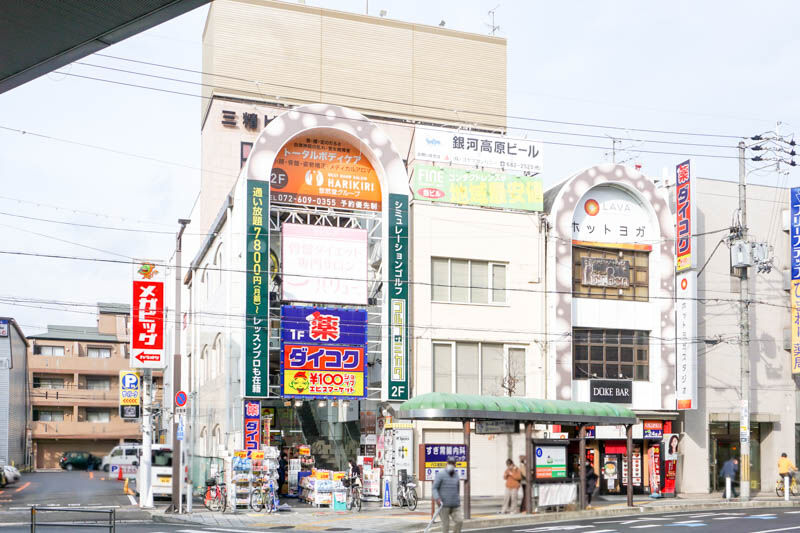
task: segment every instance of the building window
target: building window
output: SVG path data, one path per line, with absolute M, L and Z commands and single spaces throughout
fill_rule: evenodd
M 110 378 L 106 377 L 86 377 L 86 390 L 93 390 L 110 391 Z
M 525 361 L 526 348 L 519 346 L 512 346 L 496 343 L 438 341 L 433 343 L 433 391 L 438 392 L 449 392 L 475 394 L 479 390 L 481 395 L 492 396 L 526 396 Z
M 596 248 L 580 246 L 573 246 L 573 296 L 581 298 L 610 299 L 641 301 L 649 301 L 649 252 L 641 251 Z
M 50 422 L 53 421 L 64 421 L 64 410 L 45 410 L 33 409 L 33 420 L 36 421 Z
M 222 342 L 222 334 L 218 334 L 215 338 L 212 351 L 213 355 L 214 364 L 216 368 L 217 375 L 221 375 L 224 374 L 224 356 Z
M 45 377 L 33 376 L 33 388 L 52 389 L 64 389 L 65 383 L 64 378 L 52 377 Z
M 213 275 L 215 287 L 220 286 L 222 282 L 222 244 L 221 242 L 217 248 L 214 258 L 213 265 Z
M 87 354 L 89 358 L 111 358 L 111 348 L 97 348 L 89 347 L 87 350 Z
M 574 328 L 573 333 L 573 379 L 597 378 L 649 380 L 649 331 Z
M 110 412 L 106 409 L 94 409 L 86 408 L 86 421 L 90 422 L 99 423 L 108 423 L 110 420 Z
M 63 346 L 39 346 L 39 354 L 47 356 L 65 356 L 65 350 Z
M 252 150 L 253 143 L 249 142 L 240 142 L 240 170 L 244 166 Z
M 446 258 L 432 258 L 432 300 L 436 302 L 444 302 L 482 304 L 507 304 L 507 264 L 484 261 Z

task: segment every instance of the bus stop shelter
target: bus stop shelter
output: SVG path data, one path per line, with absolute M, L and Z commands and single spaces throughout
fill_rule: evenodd
M 586 426 L 621 425 L 626 427 L 627 445 L 627 505 L 633 507 L 632 460 L 632 427 L 637 421 L 636 415 L 629 409 L 614 404 L 515 397 L 485 396 L 434 392 L 412 398 L 399 406 L 395 412 L 397 419 L 441 421 L 456 421 L 462 423 L 464 443 L 467 447 L 467 474 L 464 486 L 464 512 L 466 519 L 471 517 L 470 486 L 470 424 L 475 421 L 486 420 L 496 420 L 520 422 L 525 424 L 526 460 L 526 482 L 524 494 L 525 505 L 528 513 L 533 513 L 532 488 L 533 443 L 532 438 L 534 424 L 560 424 L 577 426 L 579 436 L 579 461 L 578 465 L 580 480 L 578 489 L 580 510 L 586 508 Z

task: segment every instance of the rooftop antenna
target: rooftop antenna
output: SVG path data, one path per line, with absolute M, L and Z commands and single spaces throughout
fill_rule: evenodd
M 495 14 L 496 10 L 500 7 L 500 3 L 488 12 L 492 19 L 491 24 L 486 25 L 489 26 L 491 35 L 494 36 L 496 32 L 500 29 L 500 26 L 495 24 Z

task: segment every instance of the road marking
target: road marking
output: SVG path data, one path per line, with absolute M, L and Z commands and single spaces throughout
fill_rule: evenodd
M 94 472 L 89 472 L 89 478 L 92 479 L 94 478 Z
M 754 533 L 774 533 L 784 531 L 795 530 L 800 529 L 800 526 L 791 526 L 793 527 L 789 527 L 777 529 L 765 530 L 753 532 Z
M 185 529 L 177 530 L 177 533 L 200 533 L 219 532 L 242 533 L 253 533 L 253 530 L 231 529 L 218 528 L 214 527 L 212 527 L 205 529 L 201 530 L 193 529 Z
M 31 482 L 27 482 L 15 490 L 17 491 L 15 492 L 20 492 L 22 491 L 29 486 L 30 486 Z
M 783 514 L 800 514 L 800 511 L 788 511 L 790 512 L 786 512 Z
M 131 505 L 135 506 L 137 505 L 137 501 L 136 500 L 133 496 L 129 494 L 128 497 L 131 503 Z
M 631 529 L 648 528 L 658 527 L 662 527 L 664 525 L 662 524 L 646 524 L 648 525 L 631 526 Z
M 678 523 L 666 524 L 665 527 L 701 527 L 706 526 L 706 524 L 699 522 L 682 522 Z

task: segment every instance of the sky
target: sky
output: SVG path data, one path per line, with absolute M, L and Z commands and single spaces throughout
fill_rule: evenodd
M 650 176 L 672 175 L 675 164 L 691 157 L 695 176 L 733 180 L 737 178 L 735 138 L 650 133 L 639 129 L 745 137 L 779 128 L 781 133 L 800 132 L 800 36 L 793 29 L 800 17 L 800 3 L 789 0 L 767 2 L 721 1 L 617 2 L 498 0 L 307 0 L 305 4 L 361 13 L 386 11 L 389 18 L 479 33 L 490 33 L 490 10 L 495 10 L 496 35 L 508 39 L 508 122 L 512 134 L 545 141 L 543 180 L 546 188 L 587 167 L 611 160 L 612 138 L 619 138 L 616 161 L 639 166 Z M 201 70 L 201 36 L 208 7 L 203 7 L 5 93 L 0 96 L 0 251 L 92 258 L 103 261 L 84 261 L 0 253 L 0 316 L 14 317 L 27 334 L 43 331 L 47 324 L 95 325 L 96 302 L 128 302 L 131 276 L 130 258 L 169 258 L 174 252 L 177 219 L 188 216 L 199 192 L 200 128 L 199 74 L 125 62 L 107 55 L 195 70 Z M 748 182 L 780 186 L 800 186 L 800 172 L 779 173 L 752 162 Z M 184 93 L 176 94 L 104 83 L 78 76 L 98 77 Z M 187 80 L 182 83 L 99 69 L 92 64 Z

